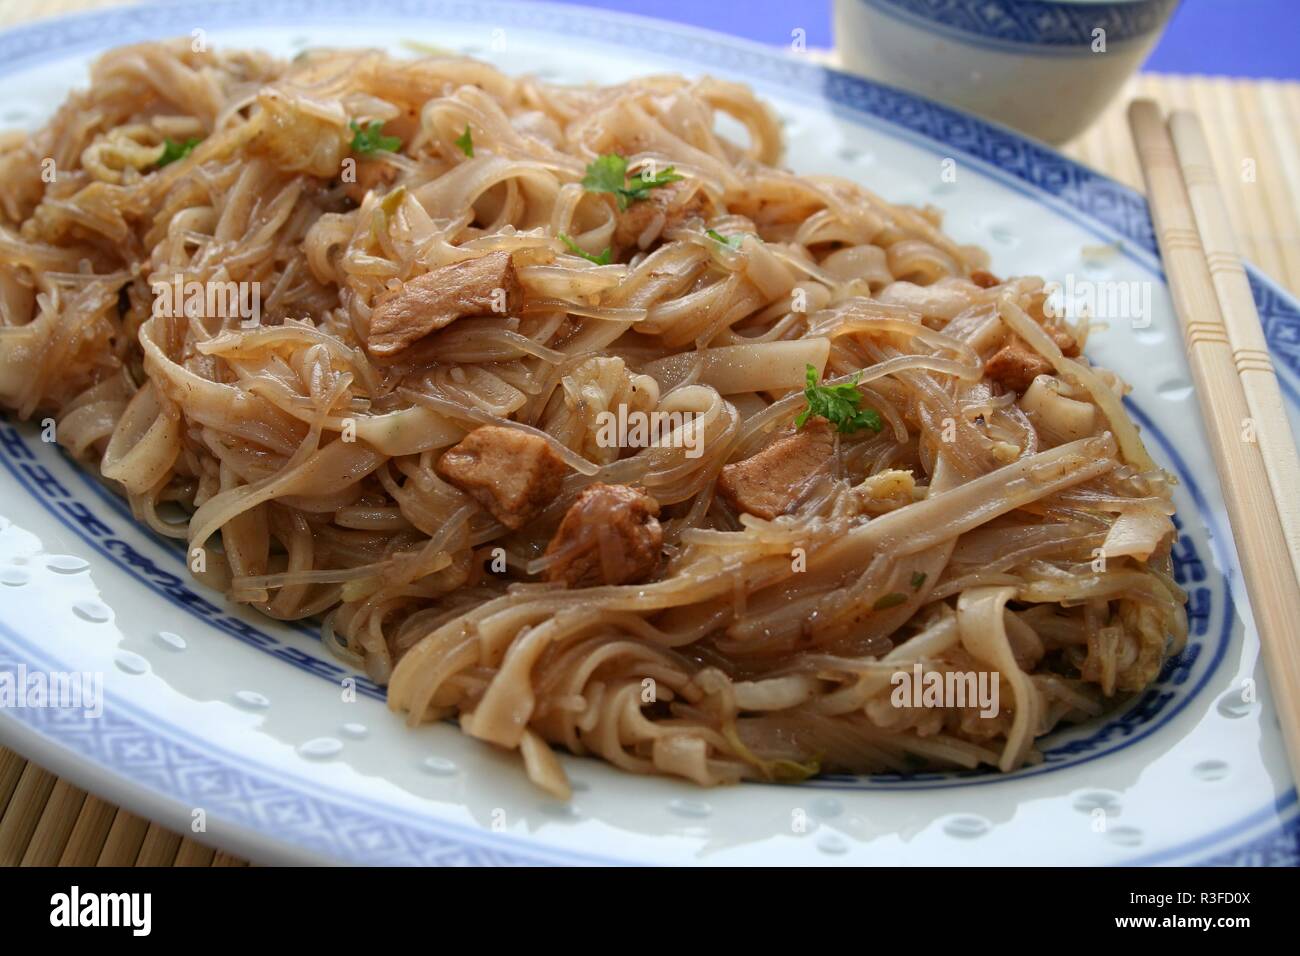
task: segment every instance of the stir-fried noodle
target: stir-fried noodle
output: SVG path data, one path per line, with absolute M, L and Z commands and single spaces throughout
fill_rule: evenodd
M 1036 758 L 1035 738 L 1146 686 L 1186 634 L 1183 595 L 1170 576 L 1171 480 L 1150 458 L 1121 402 L 1124 384 L 1078 352 L 1088 330 L 1056 318 L 1040 278 L 995 278 L 982 251 L 945 237 L 935 210 L 891 205 L 853 181 L 784 171 L 775 116 L 741 85 L 663 75 L 603 88 L 557 86 L 459 58 L 401 59 L 374 52 L 313 52 L 286 63 L 255 52 L 202 53 L 171 42 L 115 49 L 41 131 L 0 138 L 0 401 L 19 416 L 54 415 L 60 444 L 101 472 L 152 530 L 187 542 L 200 580 L 277 619 L 321 618 L 327 644 L 388 686 L 390 703 L 414 724 L 456 716 L 464 733 L 522 753 L 530 777 L 557 795 L 569 789 L 550 744 L 631 770 L 678 775 L 703 784 L 846 771 L 1021 765 Z M 993 716 L 973 702 L 898 706 L 893 674 L 992 674 L 1002 702 Z M 611 419 L 668 421 L 653 441 L 609 440 Z M 745 144 L 718 133 L 723 114 Z

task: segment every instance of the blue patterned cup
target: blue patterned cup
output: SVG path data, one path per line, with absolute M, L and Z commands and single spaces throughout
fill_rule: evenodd
M 1051 143 L 1064 142 L 1085 128 L 1097 116 L 1152 49 L 1179 0 L 835 0 L 836 49 L 845 68 L 1001 122 Z

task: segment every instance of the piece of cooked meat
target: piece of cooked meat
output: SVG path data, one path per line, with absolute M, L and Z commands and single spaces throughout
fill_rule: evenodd
M 343 191 L 351 199 L 358 204 L 362 203 L 367 192 L 377 187 L 390 185 L 397 177 L 399 171 L 397 167 L 385 161 L 372 159 L 359 162 L 356 168 L 355 182 L 343 183 Z
M 685 181 L 679 181 L 649 191 L 649 198 L 632 203 L 627 210 L 619 213 L 613 237 L 614 243 L 618 250 L 645 249 L 669 229 L 695 216 L 707 218 L 713 206 L 707 195 L 696 184 Z
M 1016 337 L 987 360 L 984 369 L 986 376 L 1000 384 L 1005 388 L 1022 394 L 1038 375 L 1049 374 L 1054 370 L 1052 364 L 1032 349 L 1020 339 Z
M 560 493 L 567 466 L 546 440 L 537 435 L 504 426 L 484 425 L 473 430 L 458 444 L 444 453 L 436 465 L 437 474 L 481 503 L 503 525 L 513 530 L 521 527 L 534 517 Z
M 718 492 L 738 512 L 747 513 L 770 520 L 788 512 L 797 501 L 804 484 L 811 475 L 823 467 L 833 454 L 835 430 L 825 418 L 812 417 L 799 429 L 774 441 L 749 458 L 723 467 L 717 485 Z
M 400 351 L 426 335 L 444 327 L 461 317 L 510 313 L 518 308 L 521 292 L 510 254 L 504 251 L 495 251 L 477 258 L 443 266 L 407 281 L 400 287 L 385 293 L 378 299 L 372 312 L 367 348 L 373 355 L 388 356 Z
M 1045 324 L 1044 328 L 1065 356 L 1073 358 L 1080 355 L 1081 351 L 1076 340 L 1070 332 L 1059 326 Z
M 1047 310 L 1048 299 L 1044 294 L 1037 295 L 1026 310 L 1028 315 L 1047 332 L 1066 357 L 1078 357 L 1081 353 L 1080 347 L 1072 334 L 1063 324 L 1060 316 L 1049 316 Z
M 569 588 L 640 583 L 653 576 L 660 563 L 663 533 L 657 518 L 659 503 L 642 490 L 623 485 L 596 483 L 585 488 L 569 508 L 546 549 L 546 557 L 553 559 L 544 572 L 548 582 L 562 582 Z

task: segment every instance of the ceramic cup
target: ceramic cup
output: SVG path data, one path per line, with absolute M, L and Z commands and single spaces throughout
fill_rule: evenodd
M 835 0 L 836 47 L 844 68 L 996 120 L 1050 143 L 1061 143 L 1084 129 L 1099 114 L 1154 46 L 1179 0 Z

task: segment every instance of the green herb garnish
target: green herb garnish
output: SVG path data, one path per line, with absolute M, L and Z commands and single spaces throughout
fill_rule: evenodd
M 373 120 L 363 128 L 355 121 L 350 121 L 350 127 L 354 134 L 350 144 L 351 151 L 360 155 L 370 155 L 376 152 L 397 152 L 401 147 L 402 143 L 399 137 L 382 135 L 383 122 L 379 120 Z
M 453 142 L 463 152 L 466 157 L 474 157 L 474 149 L 471 131 L 469 124 L 466 124 L 464 133 Z
M 567 235 L 560 232 L 559 237 L 571 252 L 597 265 L 608 265 L 611 261 L 612 249 L 607 247 L 598 255 L 592 255 L 581 248 Z
M 873 606 L 874 610 L 885 610 L 903 604 L 907 600 L 905 595 L 900 592 L 892 592 L 883 596 L 876 601 Z
M 162 167 L 187 157 L 201 141 L 201 138 L 193 137 L 182 143 L 178 143 L 168 138 L 164 139 L 163 152 L 156 165 Z
M 910 580 L 911 586 L 914 591 L 918 590 L 924 583 L 927 578 L 927 574 L 923 572 L 913 572 Z
M 648 176 L 649 168 L 629 180 L 627 173 L 628 159 L 616 154 L 607 154 L 599 157 L 587 166 L 582 185 L 589 192 L 614 193 L 620 211 L 625 211 L 631 203 L 647 199 L 652 189 L 661 187 L 685 178 L 674 172 L 674 168 L 670 166 L 652 176 Z
M 883 426 L 882 420 L 877 412 L 870 408 L 859 408 L 863 398 L 856 385 L 861 373 L 856 374 L 852 381 L 828 386 L 817 384 L 817 369 L 809 363 L 806 367 L 806 386 L 804 392 L 808 406 L 795 420 L 796 427 L 802 427 L 809 417 L 815 415 L 824 417 L 842 433 L 851 433 L 867 427 L 879 433 Z
M 725 236 L 713 229 L 707 229 L 705 234 L 719 243 L 729 247 L 733 250 L 739 250 L 743 244 L 746 234 L 740 233 L 729 237 Z

